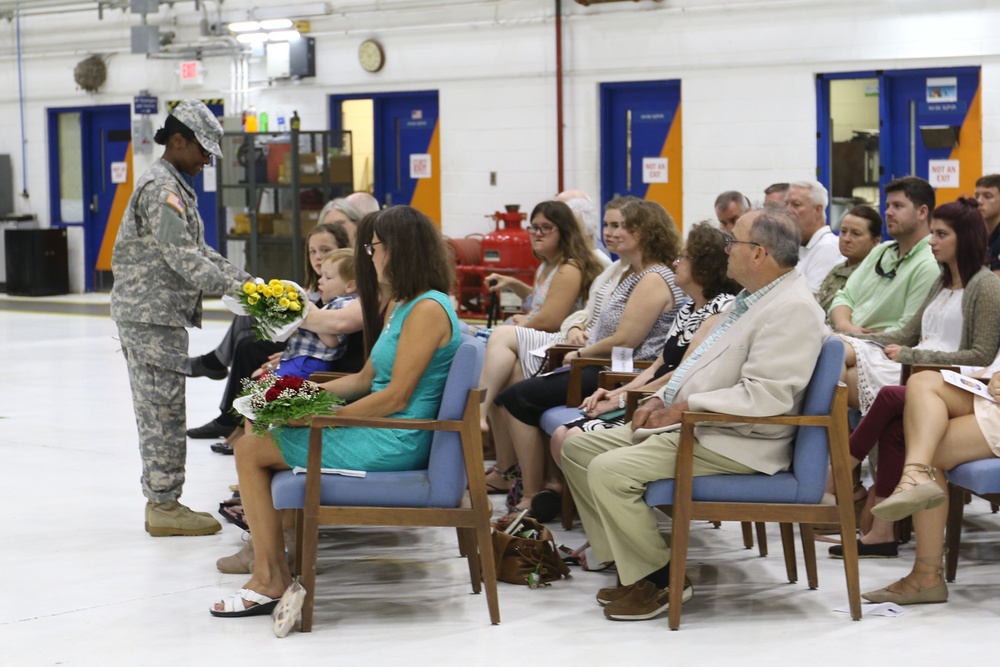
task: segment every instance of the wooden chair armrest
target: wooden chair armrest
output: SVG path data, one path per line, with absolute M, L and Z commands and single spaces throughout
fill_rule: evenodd
M 599 375 L 598 384 L 599 388 L 610 390 L 615 388 L 622 383 L 626 383 L 638 376 L 638 373 L 629 373 L 610 371 L 602 371 Z
M 565 355 L 572 351 L 580 349 L 582 346 L 571 345 L 562 343 L 553 345 L 546 350 L 546 356 L 542 366 L 542 373 L 550 372 L 562 366 Z
M 655 393 L 654 391 L 636 390 L 630 390 L 626 393 L 625 422 L 631 421 L 633 414 L 637 408 L 640 400 Z
M 722 413 L 700 412 L 687 411 L 682 414 L 681 424 L 714 423 L 763 424 L 797 426 L 825 426 L 830 419 L 830 415 L 782 415 L 767 417 L 757 417 Z
M 610 365 L 611 360 L 607 358 L 597 358 L 584 357 L 571 360 L 569 382 L 567 389 L 566 402 L 566 407 L 577 407 L 583 402 L 582 381 L 582 372 L 585 367 L 601 366 L 601 367 Z
M 389 428 L 393 429 L 461 431 L 461 422 L 456 420 L 412 419 L 384 417 L 358 417 L 330 415 L 331 416 L 313 416 L 309 428 L 316 429 L 339 426 L 344 427 Z
M 570 367 L 570 376 L 566 400 L 567 407 L 576 407 L 580 405 L 584 398 L 582 394 L 582 371 L 584 367 L 599 366 L 607 366 L 611 365 L 611 360 L 607 358 L 582 357 L 572 360 Z M 647 361 L 638 361 L 633 363 L 634 368 L 647 368 L 653 362 Z M 619 374 L 626 376 L 624 382 L 632 379 L 636 374 Z M 603 371 L 602 375 L 610 371 Z

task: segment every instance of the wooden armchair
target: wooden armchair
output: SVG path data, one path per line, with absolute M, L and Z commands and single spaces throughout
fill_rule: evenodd
M 761 557 L 766 557 L 768 553 L 766 526 L 765 522 L 758 522 L 753 526 L 748 522 L 742 522 L 741 527 L 744 545 L 745 549 L 752 549 L 754 545 L 753 529 L 756 527 L 758 552 Z M 629 390 L 626 394 L 625 421 L 630 421 L 641 400 L 653 394 L 655 392 L 640 390 Z M 787 555 L 787 546 L 786 549 L 786 566 L 791 581 L 798 577 L 793 555 L 790 564 Z M 721 522 L 713 519 L 712 523 L 717 528 L 721 526 Z
M 273 475 L 272 494 L 275 508 L 296 510 L 296 572 L 302 575 L 307 594 L 302 613 L 302 631 L 311 631 L 316 586 L 318 529 L 324 525 L 435 526 L 457 528 L 460 553 L 467 558 L 473 592 L 480 593 L 484 581 L 489 613 L 493 625 L 500 621 L 490 523 L 493 508 L 486 494 L 479 417 L 480 394 L 477 387 L 484 354 L 483 341 L 464 335 L 449 373 L 437 419 L 421 420 L 332 416 L 312 419 L 307 472 L 301 476 L 286 470 Z M 424 470 L 369 473 L 363 478 L 321 473 L 322 429 L 326 426 L 380 428 L 399 428 L 434 431 L 428 467 Z
M 838 338 L 830 338 L 824 344 L 806 393 L 801 415 L 754 418 L 737 415 L 687 412 L 683 414 L 675 479 L 659 480 L 648 485 L 644 499 L 649 506 L 673 505 L 672 516 L 669 627 L 675 631 L 680 625 L 690 522 L 694 519 L 716 519 L 742 521 L 773 521 L 781 524 L 783 533 L 790 532 L 792 523 L 799 522 L 810 589 L 818 587 L 812 525 L 818 523 L 837 523 L 840 528 L 844 553 L 844 565 L 851 618 L 861 620 L 861 605 L 847 428 L 846 387 L 838 382 L 844 360 L 844 345 Z M 700 422 L 759 423 L 792 425 L 799 427 L 793 445 L 791 470 L 774 474 L 724 475 L 692 477 L 694 426 Z M 820 504 L 831 463 L 837 500 L 837 505 Z

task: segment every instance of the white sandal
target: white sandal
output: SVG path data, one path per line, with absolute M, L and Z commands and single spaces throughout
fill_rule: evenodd
M 271 613 L 277 606 L 280 598 L 271 598 L 257 593 L 249 589 L 241 589 L 230 597 L 222 599 L 223 610 L 216 609 L 214 604 L 209 610 L 213 616 L 231 618 L 263 615 Z M 249 607 L 245 605 L 244 601 L 255 603 Z
M 306 595 L 306 591 L 297 578 L 285 592 L 280 599 L 272 614 L 273 622 L 273 630 L 277 638 L 285 638 L 301 617 L 301 612 Z

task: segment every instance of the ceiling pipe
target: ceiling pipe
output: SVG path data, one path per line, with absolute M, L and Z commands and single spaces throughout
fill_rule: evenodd
M 562 0 L 555 0 L 555 37 L 556 59 L 556 101 L 557 123 L 557 175 L 558 183 L 557 192 L 564 192 L 564 155 L 563 74 L 562 51 Z

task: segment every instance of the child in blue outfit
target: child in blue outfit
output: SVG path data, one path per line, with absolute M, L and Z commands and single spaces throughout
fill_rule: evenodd
M 293 376 L 308 378 L 311 373 L 330 371 L 333 363 L 346 354 L 348 334 L 320 334 L 300 328 L 289 338 L 275 373 L 280 377 Z M 324 304 L 323 309 L 339 310 L 358 297 L 356 293 L 354 250 L 348 248 L 332 250 L 324 257 L 318 284 L 321 300 Z

